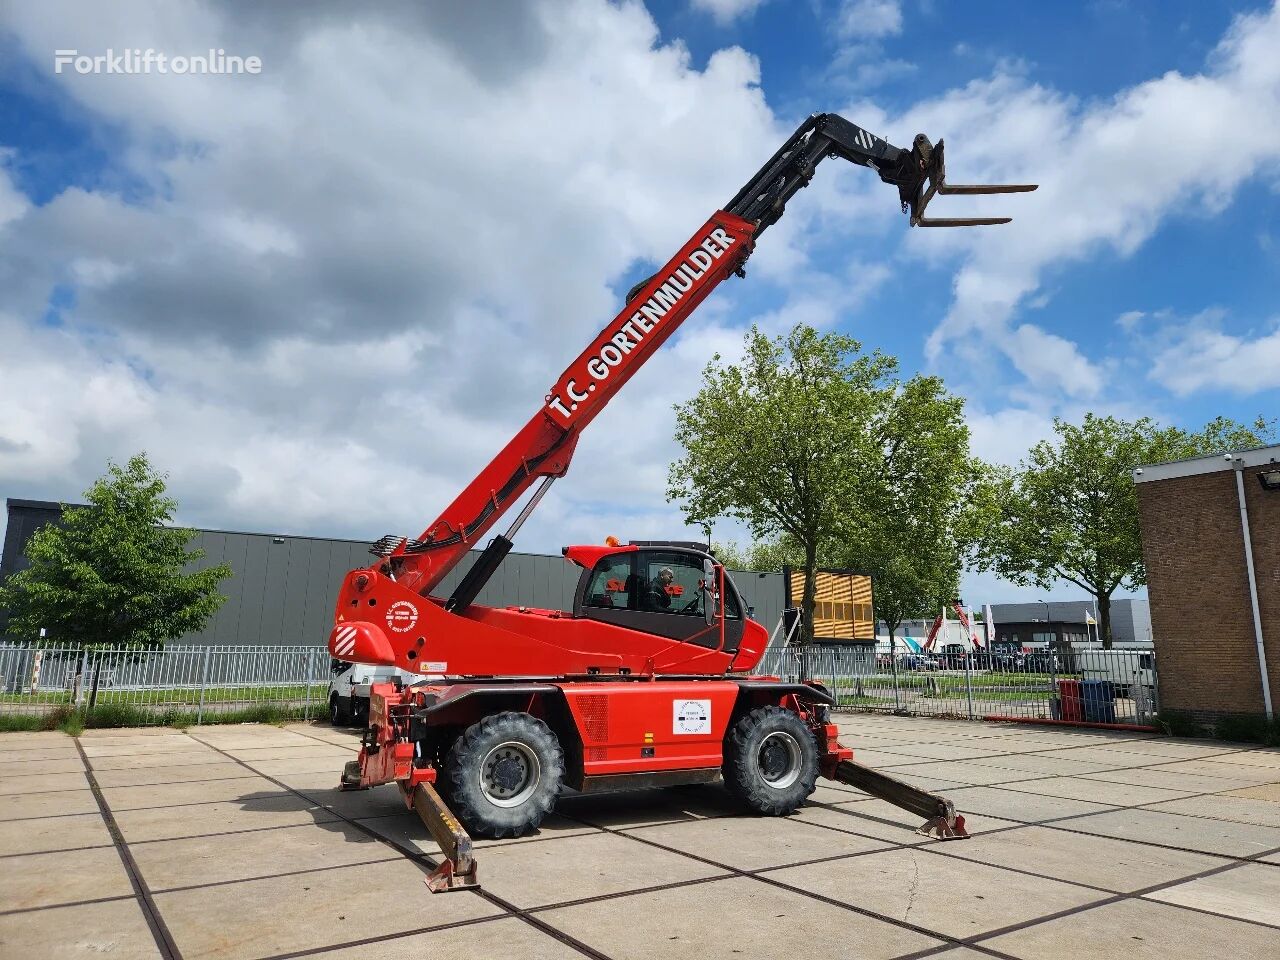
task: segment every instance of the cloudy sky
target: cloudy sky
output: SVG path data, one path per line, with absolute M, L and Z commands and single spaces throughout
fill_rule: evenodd
M 977 454 L 1012 463 L 1060 417 L 1092 410 L 1195 427 L 1212 417 L 1276 414 L 1280 383 L 1280 10 L 1263 2 L 1098 0 L 1085 4 L 959 3 L 937 0 L 706 0 L 378 5 L 191 2 L 40 4 L 0 2 L 0 496 L 74 501 L 108 461 L 145 449 L 169 476 L 185 522 L 208 527 L 364 538 L 420 531 L 534 411 L 561 370 L 617 311 L 622 291 L 669 257 L 810 112 L 835 111 L 903 146 L 919 131 L 948 140 L 951 179 L 1040 182 L 1032 196 L 950 200 L 946 214 L 1009 212 L 1015 224 L 985 231 L 909 231 L 892 191 L 863 169 L 827 163 L 752 257 L 747 280 L 726 283 L 587 431 L 572 469 L 522 532 L 518 549 L 551 551 L 568 542 L 692 535 L 663 496 L 675 402 L 688 398 L 713 352 L 732 356 L 751 322 L 779 332 L 802 320 L 901 356 L 905 372 L 939 372 L 965 398 Z M 262 72 L 247 76 L 97 75 L 55 70 L 56 49 L 101 55 L 109 48 L 259 56 Z M 965 598 L 976 604 L 1032 595 L 989 578 L 970 578 Z

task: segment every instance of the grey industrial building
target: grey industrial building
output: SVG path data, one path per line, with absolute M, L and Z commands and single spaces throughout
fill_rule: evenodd
M 179 642 L 222 645 L 253 644 L 322 644 L 327 641 L 338 587 L 346 571 L 371 564 L 369 541 L 200 529 L 191 546 L 207 553 L 197 567 L 229 563 L 235 575 L 220 586 L 227 599 L 204 630 L 182 638 Z M 476 600 L 480 604 L 497 606 L 516 605 L 569 610 L 581 570 L 560 556 L 511 553 Z M 8 522 L 0 564 L 0 581 L 28 564 L 22 549 L 36 529 L 61 517 L 61 505 L 55 502 L 8 499 Z M 756 620 L 772 630 L 779 620 L 785 600 L 783 574 L 731 571 L 734 582 Z M 441 583 L 438 594 L 447 596 L 473 563 L 478 551 L 472 554 Z M 5 613 L 0 609 L 0 637 L 5 627 Z

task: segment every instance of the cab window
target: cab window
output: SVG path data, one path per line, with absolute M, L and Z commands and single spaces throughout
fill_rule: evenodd
M 644 555 L 640 571 L 645 585 L 642 607 L 645 611 L 702 617 L 705 599 L 702 584 L 704 577 L 701 562 L 684 554 L 655 552 Z
M 632 607 L 632 602 L 635 592 L 635 579 L 632 574 L 631 556 L 626 554 L 611 558 L 607 558 L 598 565 L 593 573 L 583 602 L 585 606 L 610 609 L 627 609 Z

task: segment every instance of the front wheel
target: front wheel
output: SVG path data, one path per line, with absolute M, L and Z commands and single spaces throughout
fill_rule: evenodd
M 350 719 L 349 708 L 343 705 L 342 700 L 337 693 L 332 693 L 329 701 L 330 715 L 330 721 L 333 726 L 346 726 L 350 724 Z
M 726 786 L 736 799 L 755 812 L 771 816 L 786 815 L 798 808 L 815 789 L 818 770 L 817 748 L 812 732 L 796 713 L 776 706 L 764 706 L 751 711 L 736 722 L 726 737 L 722 772 Z
M 564 756 L 557 737 L 545 723 L 526 713 L 506 712 L 486 717 L 466 730 L 450 748 L 443 765 L 443 785 L 456 816 L 471 834 L 495 838 L 516 837 L 536 828 L 553 807 L 561 788 L 564 772 Z

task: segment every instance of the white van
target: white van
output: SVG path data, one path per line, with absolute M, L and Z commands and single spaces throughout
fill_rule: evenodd
M 1085 679 L 1110 681 L 1115 687 L 1117 696 L 1126 698 L 1136 696 L 1138 688 L 1142 688 L 1150 702 L 1154 702 L 1155 684 L 1154 652 L 1150 647 L 1127 649 L 1097 649 L 1077 651 L 1075 655 L 1081 675 Z
M 367 724 L 371 685 L 375 683 L 387 683 L 398 677 L 407 686 L 427 678 L 423 675 L 409 672 L 394 667 L 356 664 L 332 658 L 330 666 L 332 675 L 328 695 L 330 719 L 334 726 L 353 725 L 362 727 Z

